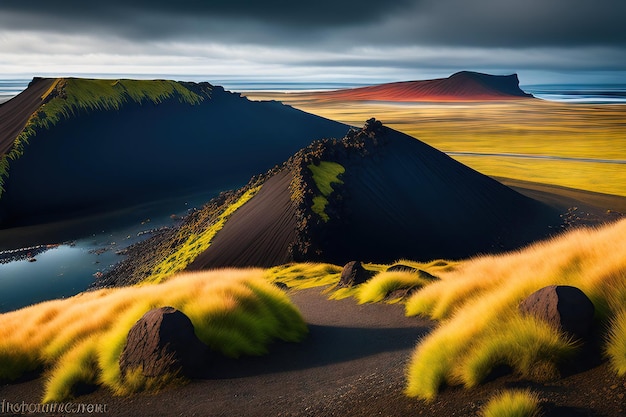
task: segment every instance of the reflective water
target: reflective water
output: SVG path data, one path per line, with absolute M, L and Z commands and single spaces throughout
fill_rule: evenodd
M 100 273 L 105 272 L 124 257 L 119 252 L 131 245 L 152 235 L 152 231 L 171 226 L 190 210 L 199 207 L 219 192 L 213 191 L 155 203 L 149 205 L 129 214 L 130 222 L 120 223 L 119 217 L 97 225 L 102 228 L 98 233 L 79 237 L 70 243 L 66 243 L 39 253 L 35 251 L 26 259 L 0 264 L 0 312 L 5 312 L 50 299 L 72 296 L 87 289 Z

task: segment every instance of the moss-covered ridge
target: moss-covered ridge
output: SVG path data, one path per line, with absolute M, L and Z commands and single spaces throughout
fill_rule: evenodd
M 116 80 L 68 78 L 57 78 L 42 96 L 42 105 L 31 115 L 23 129 L 14 140 L 13 144 L 8 152 L 0 156 L 0 198 L 4 190 L 3 185 L 9 174 L 11 162 L 19 158 L 24 154 L 26 146 L 41 130 L 50 129 L 62 120 L 75 116 L 82 112 L 118 110 L 128 103 L 136 103 L 140 104 L 149 103 L 158 104 L 167 100 L 176 99 L 181 103 L 196 105 L 209 98 L 212 87 L 209 83 L 198 84 L 177 82 L 168 80 L 132 80 L 128 79 Z

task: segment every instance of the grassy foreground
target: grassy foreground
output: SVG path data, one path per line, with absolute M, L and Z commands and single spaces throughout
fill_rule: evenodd
M 146 378 L 139 372 L 131 372 L 122 377 L 119 366 L 119 357 L 125 345 L 128 332 L 137 320 L 153 307 L 172 306 L 186 314 L 192 322 L 197 336 L 212 349 L 230 357 L 265 354 L 272 340 L 299 341 L 307 334 L 307 328 L 299 312 L 284 293 L 265 279 L 263 270 L 251 269 L 179 274 L 161 284 L 100 290 L 81 294 L 68 299 L 51 301 L 0 315 L 0 380 L 14 380 L 29 371 L 43 369 L 47 375 L 43 402 L 62 401 L 72 397 L 76 387 L 83 385 L 104 385 L 117 394 L 124 394 L 158 387 L 175 379 L 175 375 L 158 378 Z
M 269 278 L 297 288 L 326 285 L 331 297 L 353 296 L 360 302 L 399 301 L 392 296 L 396 290 L 413 291 L 406 301 L 406 314 L 428 316 L 441 324 L 418 343 L 407 369 L 407 395 L 432 401 L 442 386 L 460 384 L 470 388 L 484 381 L 497 366 L 506 365 L 522 378 L 540 381 L 558 377 L 560 366 L 577 353 L 581 343 L 560 333 L 542 321 L 520 315 L 517 309 L 519 302 L 536 290 L 549 285 L 571 285 L 579 288 L 593 301 L 599 329 L 608 329 L 603 340 L 607 357 L 613 369 L 620 375 L 626 375 L 626 243 L 626 220 L 596 229 L 578 229 L 548 241 L 540 242 L 520 251 L 494 256 L 482 256 L 463 261 L 453 262 L 442 260 L 424 263 L 403 260 L 398 263 L 415 268 L 411 271 L 387 271 L 388 266 L 368 264 L 364 267 L 378 273 L 367 282 L 350 289 L 334 289 L 340 274 L 340 268 L 326 265 L 304 264 L 279 267 L 266 271 Z
M 615 335 L 606 345 L 613 368 L 618 372 L 626 360 L 625 335 L 618 325 L 626 307 L 626 220 L 595 230 L 576 230 L 553 240 L 535 244 L 520 252 L 496 256 L 483 256 L 464 262 L 451 271 L 439 274 L 440 280 L 423 288 L 408 299 L 405 309 L 408 315 L 425 315 L 440 321 L 441 325 L 417 346 L 409 366 L 407 394 L 431 400 L 443 384 L 461 384 L 470 387 L 480 382 L 498 365 L 508 365 L 523 377 L 533 379 L 549 379 L 558 375 L 558 365 L 575 352 L 576 343 L 542 323 L 527 317 L 521 317 L 517 310 L 518 303 L 532 292 L 549 285 L 570 285 L 580 288 L 593 302 L 598 320 L 605 324 L 613 323 L 610 332 Z
M 443 385 L 460 385 L 470 388 L 484 381 L 497 366 L 506 365 L 522 378 L 540 381 L 558 377 L 561 365 L 577 353 L 581 343 L 565 336 L 545 323 L 518 313 L 517 306 L 524 297 L 547 285 L 571 285 L 580 288 L 593 302 L 606 357 L 617 375 L 626 376 L 626 219 L 597 229 L 578 229 L 509 254 L 483 256 L 461 261 L 438 260 L 426 263 L 402 260 L 395 264 L 406 268 L 389 271 L 389 265 L 365 264 L 375 274 L 369 281 L 352 288 L 336 288 L 342 268 L 336 265 L 309 263 L 284 265 L 266 269 L 223 270 L 175 275 L 162 283 L 84 293 L 66 300 L 56 300 L 0 315 L 0 380 L 12 380 L 31 370 L 45 369 L 47 377 L 45 401 L 58 401 L 73 396 L 74 388 L 83 384 L 97 384 L 109 387 L 114 393 L 123 394 L 160 386 L 171 379 L 147 379 L 137 372 L 121 378 L 118 362 L 129 329 L 148 309 L 168 305 L 177 308 L 189 316 L 200 339 L 214 349 L 230 357 L 264 354 L 270 341 L 277 339 L 295 341 L 302 339 L 307 330 L 301 315 L 275 283 L 283 283 L 294 289 L 324 287 L 331 298 L 355 297 L 360 303 L 404 301 L 407 316 L 422 315 L 439 321 L 439 326 L 417 343 L 406 370 L 406 395 L 427 400 L 434 399 Z M 526 405 L 529 395 L 503 395 L 500 401 L 485 409 Z

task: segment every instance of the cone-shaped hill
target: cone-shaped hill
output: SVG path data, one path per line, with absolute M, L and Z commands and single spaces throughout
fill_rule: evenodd
M 397 82 L 370 86 L 317 93 L 312 96 L 321 99 L 356 101 L 397 101 L 401 102 L 422 101 L 467 101 L 506 100 L 532 98 L 531 94 L 526 93 L 520 89 L 518 76 L 514 74 L 503 76 L 466 71 L 462 71 L 445 78 L 428 80 Z
M 552 227 L 560 222 L 559 214 L 545 205 L 523 196 L 498 182 L 465 166 L 418 140 L 383 126 L 372 118 L 362 130 L 352 130 L 341 140 L 316 141 L 290 158 L 286 163 L 253 180 L 241 190 L 223 195 L 185 220 L 179 229 L 168 231 L 132 248 L 129 259 L 110 274 L 107 285 L 128 279 L 132 282 L 161 277 L 173 268 L 204 269 L 221 267 L 270 266 L 296 261 L 322 261 L 341 264 L 354 259 L 376 262 L 390 262 L 402 258 L 426 260 L 464 257 L 483 252 L 495 252 L 515 248 L 548 235 Z
M 55 220 L 80 213 L 87 214 L 197 191 L 223 190 L 245 184 L 253 174 L 269 169 L 315 139 L 344 136 L 348 126 L 309 114 L 275 102 L 254 102 L 211 84 L 153 80 L 96 80 L 69 78 L 57 79 L 35 78 L 24 92 L 0 106 L 0 228 Z

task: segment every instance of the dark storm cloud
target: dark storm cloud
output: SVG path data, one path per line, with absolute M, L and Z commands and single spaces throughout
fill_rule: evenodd
M 22 72 L 27 58 L 31 67 L 39 62 L 64 68 L 74 62 L 78 72 L 115 62 L 123 69 L 126 62 L 140 71 L 216 71 L 227 74 L 234 70 L 271 74 L 280 69 L 284 75 L 298 69 L 305 75 L 320 71 L 328 73 L 408 73 L 411 68 L 452 69 L 475 68 L 498 71 L 529 69 L 546 70 L 607 70 L 622 71 L 626 70 L 626 32 L 623 21 L 626 14 L 626 0 L 266 0 L 171 0 L 116 0 L 93 2 L 82 0 L 0 0 L 0 69 L 6 72 Z
M 400 19 L 394 24 L 404 39 L 411 39 L 429 44 L 446 44 L 478 46 L 499 46 L 514 47 L 547 46 L 610 45 L 626 45 L 626 34 L 623 21 L 626 14 L 626 2 L 622 0 L 499 0 L 445 1 L 427 0 L 420 3 L 411 19 Z
M 71 21 L 82 27 L 87 26 L 119 28 L 127 24 L 134 24 L 136 33 L 159 35 L 153 24 L 169 18 L 172 27 L 190 34 L 201 32 L 203 28 L 196 24 L 184 25 L 188 20 L 209 23 L 218 19 L 224 19 L 234 22 L 257 23 L 262 25 L 289 28 L 293 30 L 362 24 L 372 22 L 391 12 L 397 12 L 415 2 L 415 0 L 394 0 L 383 2 L 376 0 L 361 0 L 357 3 L 349 0 L 320 0 L 299 2 L 292 0 L 213 0 L 207 1 L 181 0 L 175 1 L 155 0 L 115 0 L 103 2 L 89 2 L 82 0 L 61 0 L 57 1 L 39 0 L 25 2 L 20 0 L 3 0 L 0 4 L 0 12 L 10 12 L 17 16 L 31 18 L 39 24 L 51 26 L 58 22 Z M 10 25 L 27 24 L 22 18 L 19 23 L 7 19 L 4 23 Z M 72 25 L 58 29 L 72 31 Z M 160 28 L 167 31 L 168 27 Z
M 1 0 L 0 5 L 0 24 L 3 28 L 68 32 L 106 32 L 130 39 L 188 39 L 256 43 L 270 42 L 280 45 L 308 44 L 322 42 L 327 46 L 343 47 L 361 43 L 380 45 L 431 45 L 507 47 L 541 46 L 626 45 L 626 32 L 623 28 L 623 20 L 626 15 L 626 0 L 457 0 L 310 0 L 303 1 L 285 0 L 220 0 L 204 1 L 182 0 L 175 1 L 155 0 L 113 0 L 105 2 L 89 2 L 82 0 Z

